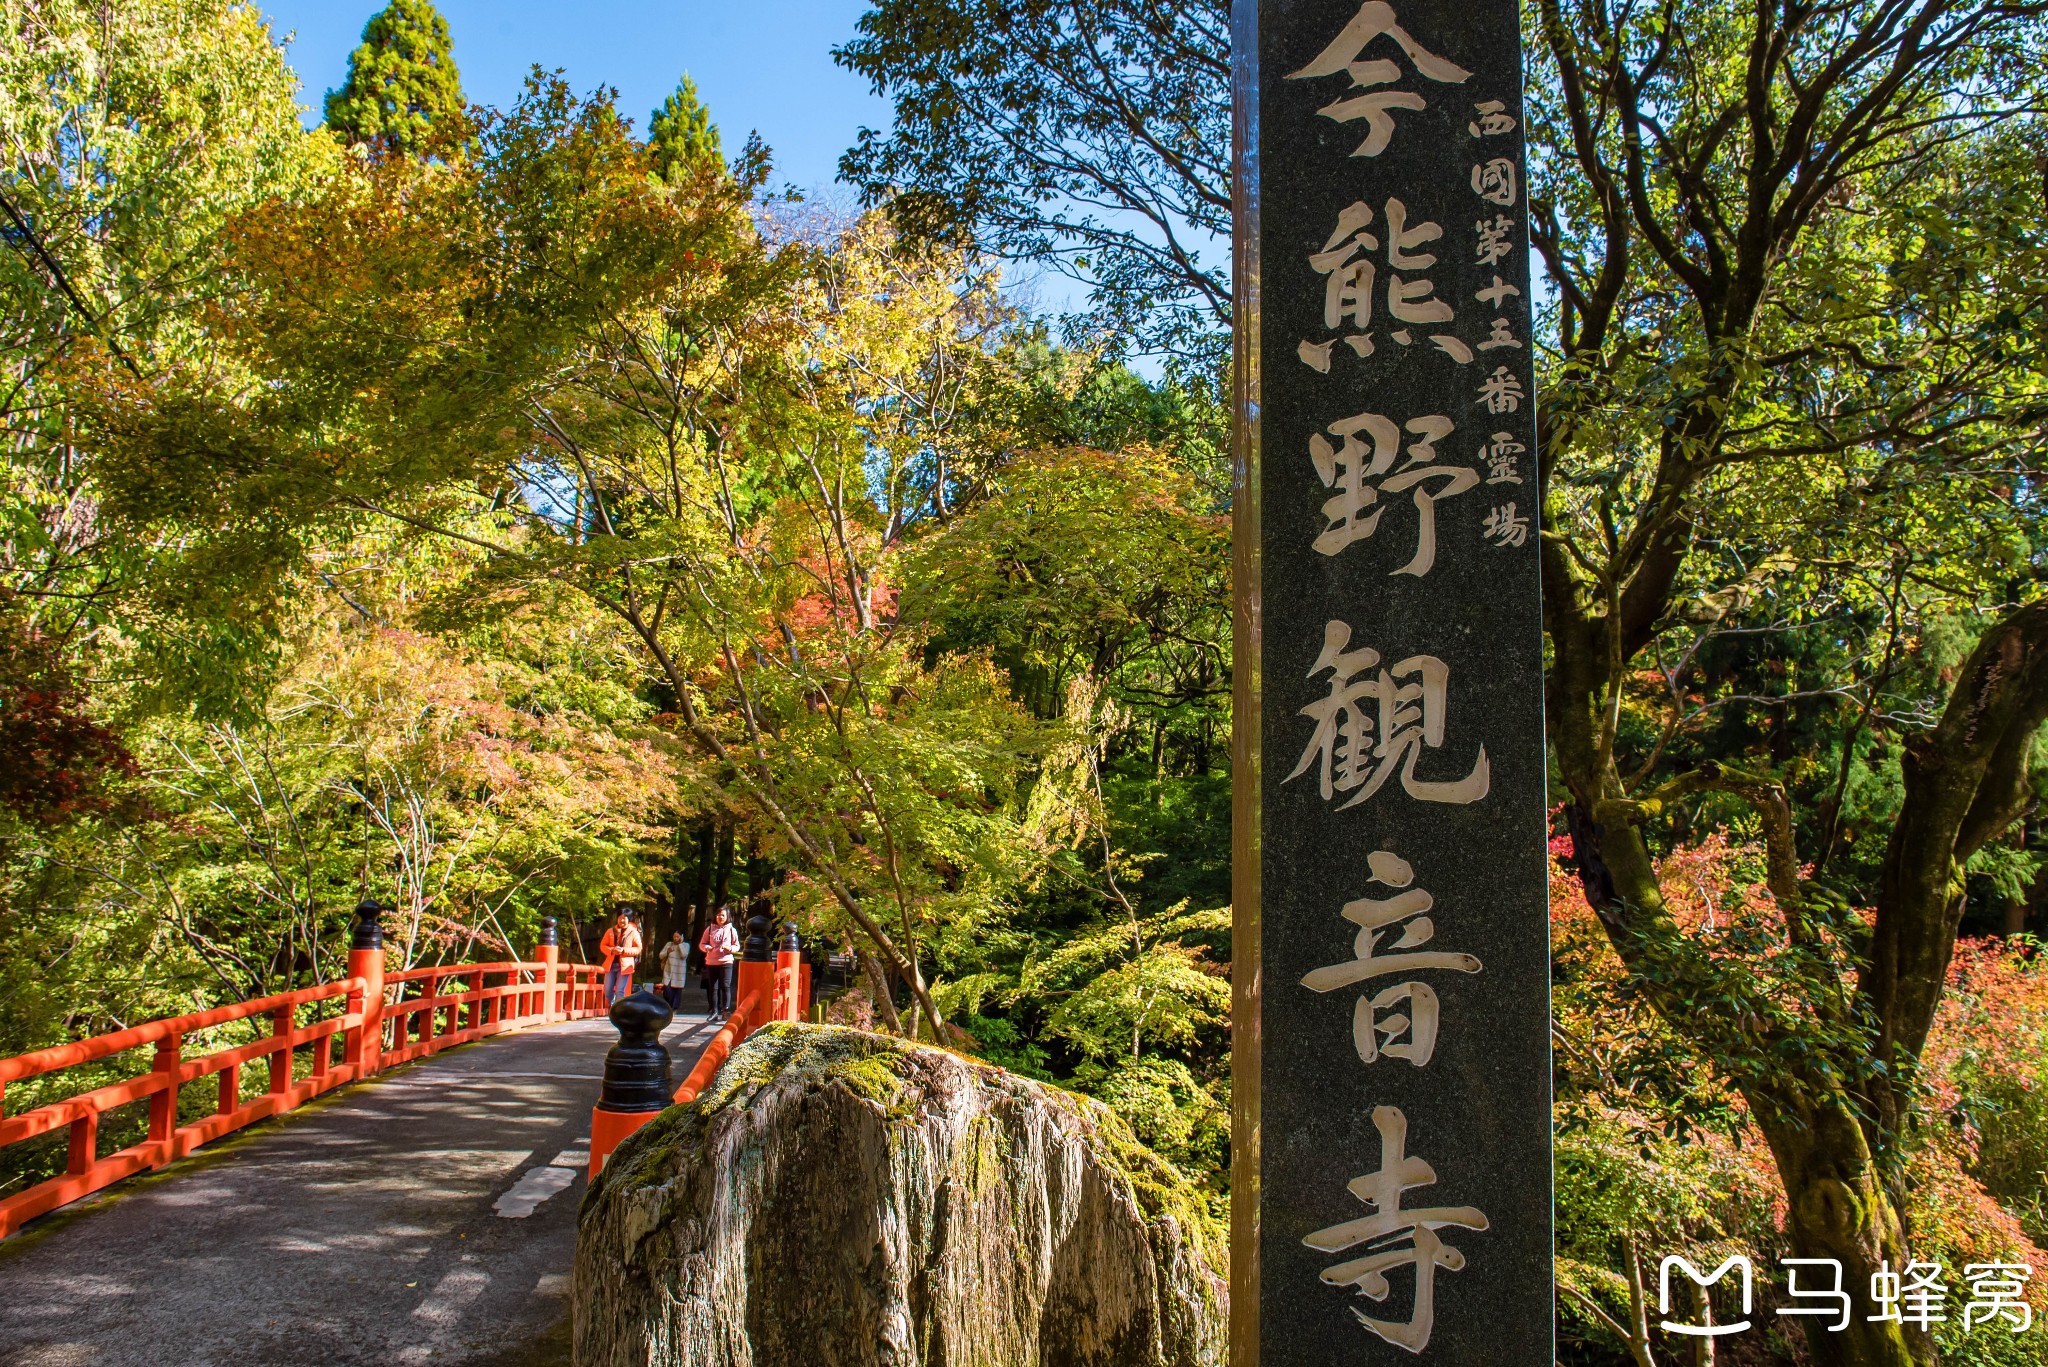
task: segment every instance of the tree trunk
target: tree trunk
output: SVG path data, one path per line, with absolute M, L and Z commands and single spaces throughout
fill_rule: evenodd
M 2001 930 L 2002 934 L 2008 938 L 2026 933 L 2031 887 L 2021 889 L 2021 895 L 2007 898 L 2004 903 Z M 2026 850 L 2030 824 L 2023 820 L 2014 826 L 2014 847 L 2022 853 Z
M 711 922 L 713 905 L 712 898 L 717 838 L 717 822 L 706 819 L 696 837 L 696 853 L 687 936 L 693 966 L 701 966 L 702 954 L 697 947 L 705 930 Z
M 1905 1233 L 1849 1096 L 1827 1083 L 1780 1074 L 1768 1093 L 1750 1085 L 1742 1089 L 1770 1146 L 1789 1201 L 1788 1231 L 1794 1256 L 1837 1259 L 1844 1269 L 1843 1287 L 1856 1305 L 1849 1327 L 1841 1332 L 1817 1331 L 1814 1319 L 1804 1321 L 1816 1367 L 1932 1367 L 1932 1344 L 1922 1335 L 1908 1336 L 1897 1322 L 1871 1322 L 1870 1277 L 1887 1262 L 1897 1271 L 1907 1262 Z M 1689 1007 L 1659 967 L 1682 934 L 1665 907 L 1647 845 L 1633 825 L 1597 822 L 1576 802 L 1569 811 L 1581 882 L 1622 958 L 1641 977 L 1660 1012 L 1686 1036 Z
M 1848 1097 L 1839 1095 L 1808 1103 L 1789 1115 L 1776 1098 L 1750 1098 L 1789 1197 L 1788 1233 L 1794 1257 L 1838 1259 L 1843 1269 L 1842 1287 L 1852 1298 L 1851 1324 L 1840 1332 L 1829 1331 L 1825 1317 L 1801 1317 L 1815 1367 L 1930 1367 L 1935 1361 L 1932 1342 L 1924 1333 L 1891 1321 L 1872 1321 L 1871 1276 L 1886 1266 L 1898 1273 L 1909 1260 L 1903 1224 L 1881 1177 Z
M 874 956 L 856 949 L 856 958 L 864 974 L 877 1016 L 886 1026 L 890 1034 L 900 1035 L 903 1031 L 902 1022 L 894 1001 L 893 992 L 886 967 Z
M 733 825 L 721 825 L 718 836 L 718 847 L 711 906 L 715 908 L 726 905 L 735 859 L 735 831 Z

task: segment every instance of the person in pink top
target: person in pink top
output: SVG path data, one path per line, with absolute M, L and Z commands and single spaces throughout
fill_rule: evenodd
M 722 1020 L 732 1011 L 736 971 L 735 957 L 739 951 L 740 941 L 728 908 L 720 907 L 715 914 L 714 922 L 705 928 L 698 944 L 703 954 L 710 989 L 710 1019 Z

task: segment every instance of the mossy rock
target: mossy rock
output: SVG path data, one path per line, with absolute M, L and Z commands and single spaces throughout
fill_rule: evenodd
M 668 1110 L 619 1147 L 583 1202 L 575 1278 L 575 1361 L 582 1367 L 1208 1367 L 1227 1356 L 1223 1241 L 1199 1194 L 1099 1103 L 936 1048 L 839 1027 L 779 1024 L 762 1028 L 733 1054 L 698 1101 Z

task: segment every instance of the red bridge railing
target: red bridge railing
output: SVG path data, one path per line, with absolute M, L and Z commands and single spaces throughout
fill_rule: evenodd
M 811 1008 L 811 966 L 802 962 L 797 931 L 791 927 L 771 960 L 765 957 L 765 933 L 758 948 L 750 939 L 748 957 L 738 965 L 736 992 L 740 999 L 684 1081 L 671 1095 L 649 1098 L 638 1095 L 644 1066 L 651 1058 L 663 1058 L 657 1037 L 670 1019 L 666 1005 L 656 1005 L 653 1017 L 622 1002 L 610 1017 L 621 1029 L 621 1044 L 608 1054 L 603 1091 L 592 1115 L 589 1179 L 594 1182 L 617 1145 L 670 1105 L 689 1105 L 708 1087 L 732 1049 L 767 1021 L 804 1021 Z
M 441 1050 L 508 1030 L 604 1013 L 601 967 L 561 963 L 549 920 L 535 960 L 421 967 L 385 974 L 381 938 L 372 915 L 358 924 L 345 979 L 172 1018 L 0 1060 L 0 1114 L 8 1085 L 153 1045 L 151 1068 L 138 1076 L 0 1119 L 0 1150 L 68 1127 L 67 1170 L 0 1200 L 0 1239 L 14 1233 L 23 1223 L 140 1172 L 163 1166 L 222 1136 L 290 1109 L 336 1087 Z M 147 1137 L 110 1154 L 99 1153 L 99 1121 L 108 1111 L 147 1100 Z M 270 1033 L 251 1042 L 192 1057 L 185 1056 L 186 1037 L 222 1024 L 268 1017 Z M 179 1089 L 206 1076 L 218 1077 L 218 1102 L 210 1115 L 180 1124 Z M 242 1098 L 242 1068 L 261 1061 L 268 1070 L 267 1087 L 254 1097 Z M 302 1010 L 339 1000 L 338 1013 L 301 1021 Z M 309 1054 L 309 1069 L 301 1076 L 296 1065 L 301 1049 Z

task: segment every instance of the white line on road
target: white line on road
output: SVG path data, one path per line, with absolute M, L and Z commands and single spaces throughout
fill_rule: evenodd
M 504 1218 L 524 1219 L 548 1199 L 573 1184 L 577 1176 L 576 1169 L 551 1163 L 528 1170 L 514 1186 L 499 1197 L 493 1205 L 494 1213 Z

